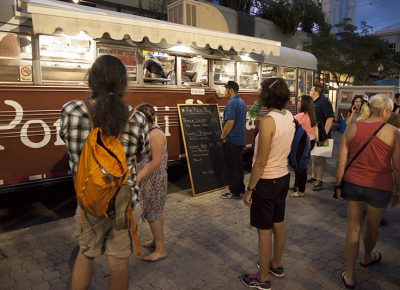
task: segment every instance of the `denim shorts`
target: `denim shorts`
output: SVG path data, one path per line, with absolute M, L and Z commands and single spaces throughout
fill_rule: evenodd
M 343 189 L 344 195 L 346 200 L 355 201 L 365 201 L 369 205 L 375 208 L 385 208 L 389 204 L 391 197 L 391 192 L 386 191 L 378 189 L 371 188 L 358 185 L 344 181 L 342 191 Z

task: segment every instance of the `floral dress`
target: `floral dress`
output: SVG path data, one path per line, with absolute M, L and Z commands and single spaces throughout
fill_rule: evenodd
M 160 166 L 155 169 L 149 176 L 143 179 L 140 185 L 140 199 L 143 212 L 141 217 L 149 222 L 159 221 L 161 217 L 165 204 L 166 200 L 167 188 L 168 181 L 167 170 L 167 163 L 168 157 L 167 146 L 165 146 L 163 153 L 163 158 Z M 143 170 L 146 165 L 151 161 L 151 153 L 143 158 L 138 164 L 138 171 Z M 157 129 L 162 130 L 157 126 L 150 129 L 152 130 Z

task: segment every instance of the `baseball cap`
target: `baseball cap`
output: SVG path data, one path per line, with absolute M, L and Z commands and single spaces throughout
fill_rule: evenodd
M 224 88 L 230 88 L 234 90 L 235 91 L 239 91 L 239 86 L 236 82 L 232 81 L 228 81 L 227 84 L 223 85 L 226 87 Z

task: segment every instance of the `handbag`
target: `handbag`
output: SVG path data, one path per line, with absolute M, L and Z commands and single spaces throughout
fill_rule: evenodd
M 367 141 L 359 150 L 354 156 L 347 164 L 344 170 L 344 172 L 343 176 L 344 176 L 346 171 L 355 160 L 362 152 L 368 145 L 382 128 L 386 125 L 386 122 L 383 122 L 375 132 L 371 135 Z M 334 188 L 333 198 L 338 199 L 337 193 L 337 189 L 342 187 L 343 179 L 340 185 L 335 185 Z

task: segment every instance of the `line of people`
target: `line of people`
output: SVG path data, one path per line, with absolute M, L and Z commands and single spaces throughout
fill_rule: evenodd
M 231 81 L 226 84 L 226 95 L 229 99 L 223 115 L 223 127 L 221 135 L 226 163 L 225 169 L 230 191 L 220 197 L 228 199 L 243 199 L 244 204 L 250 208 L 250 224 L 257 229 L 259 254 L 257 264 L 260 270 L 252 274 L 242 274 L 240 279 L 247 286 L 259 289 L 271 289 L 271 277 L 285 278 L 283 255 L 287 238 L 284 223 L 286 201 L 290 180 L 288 158 L 295 130 L 293 115 L 285 108 L 290 99 L 290 92 L 285 81 L 280 78 L 271 78 L 262 82 L 260 97 L 262 104 L 268 109 L 268 113 L 260 118 L 258 134 L 256 138 L 252 169 L 247 187 L 243 183 L 242 151 L 245 141 L 246 105 L 240 97 L 238 83 Z M 90 118 L 82 100 L 71 101 L 64 105 L 61 111 L 61 126 L 60 135 L 67 147 L 71 169 L 75 176 L 83 145 L 92 127 L 101 127 L 109 136 L 118 137 L 123 146 L 131 172 L 129 178 L 132 185 L 140 185 L 143 216 L 149 223 L 153 238 L 141 245 L 156 249 L 143 260 L 154 261 L 167 257 L 163 231 L 164 220 L 163 216 L 167 187 L 167 144 L 165 135 L 155 121 L 155 111 L 151 105 L 143 104 L 134 110 L 125 103 L 123 98 L 127 85 L 126 67 L 114 56 L 104 55 L 95 61 L 89 73 L 88 83 L 92 93 L 91 100 L 94 105 L 94 115 Z M 364 253 L 361 260 L 362 266 L 368 267 L 379 262 L 383 256 L 374 250 L 378 234 L 378 225 L 389 202 L 396 204 L 400 202 L 400 130 L 386 123 L 394 104 L 388 97 L 378 95 L 371 98 L 364 119 L 352 124 L 342 137 L 338 161 L 337 184 L 339 198 L 345 195 L 347 200 L 348 220 L 346 243 L 346 268 L 341 277 L 346 287 L 354 289 L 355 281 L 354 266 L 357 257 L 362 218 L 366 215 L 367 225 L 364 241 Z M 78 204 L 76 216 L 76 232 L 80 248 L 73 270 L 71 288 L 75 290 L 89 288 L 93 258 L 106 253 L 110 270 L 109 289 L 128 289 L 128 258 L 132 251 L 132 239 L 129 229 L 115 229 L 115 218 L 96 217 L 89 214 L 83 219 Z M 301 111 L 295 118 L 306 127 L 311 141 L 324 134 L 329 136 L 333 120 L 332 104 L 322 95 L 322 88 L 315 85 L 310 92 L 310 96 L 302 96 Z M 314 191 L 326 187 L 322 180 L 326 159 L 312 159 Z M 345 169 L 346 164 L 366 142 L 369 136 L 381 126 L 381 130 L 349 169 Z M 306 171 L 296 172 L 295 188 L 298 196 L 304 196 Z M 315 117 L 312 109 L 313 105 L 315 109 Z M 370 178 L 363 178 L 366 173 Z

